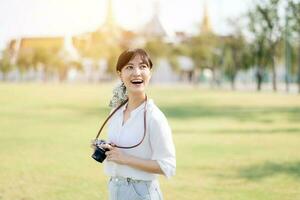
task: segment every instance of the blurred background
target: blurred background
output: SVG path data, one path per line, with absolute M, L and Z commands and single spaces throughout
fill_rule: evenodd
M 158 83 L 184 83 L 229 88 L 258 89 L 267 88 L 275 91 L 279 90 L 295 92 L 299 92 L 300 77 L 299 40 L 299 2 L 288 0 L 269 1 L 207 0 L 190 0 L 184 1 L 156 0 L 148 1 L 122 0 L 56 1 L 36 1 L 32 0 L 22 1 L 15 0 L 9 1 L 2 0 L 0 4 L 1 30 L 0 40 L 1 56 L 0 64 L 1 68 L 0 80 L 11 82 L 101 82 L 115 80 L 115 65 L 117 57 L 122 51 L 128 48 L 142 47 L 148 51 L 155 63 L 155 73 L 152 81 Z
M 165 199 L 254 200 L 293 200 L 300 199 L 300 60 L 300 0 L 294 0 L 146 0 L 0 0 L 0 195 L 0 200 L 59 199 L 107 199 L 107 178 L 103 173 L 102 166 L 91 159 L 90 141 L 96 134 L 101 123 L 109 112 L 108 102 L 118 79 L 115 72 L 115 66 L 120 53 L 127 48 L 144 48 L 150 55 L 154 63 L 153 74 L 148 93 L 166 115 L 172 128 L 177 154 L 177 175 L 169 181 L 160 176 Z

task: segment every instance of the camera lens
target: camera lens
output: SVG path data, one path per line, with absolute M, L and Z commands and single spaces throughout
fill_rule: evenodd
M 105 160 L 106 156 L 105 154 L 106 150 L 102 149 L 104 148 L 97 147 L 92 156 L 92 158 L 101 163 Z

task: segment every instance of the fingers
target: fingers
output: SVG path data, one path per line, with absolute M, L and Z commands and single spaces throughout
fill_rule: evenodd
M 113 143 L 111 143 L 109 144 L 113 147 L 115 147 L 117 146 Z
M 118 152 L 116 148 L 110 146 L 110 150 L 106 151 L 105 154 L 107 156 L 108 160 L 112 160 L 114 158 L 116 158 L 114 157 L 118 155 Z
M 106 152 L 107 160 L 110 161 L 115 162 L 119 164 L 125 164 L 128 157 L 127 156 L 127 155 L 118 149 L 116 148 L 111 149 L 113 150 L 107 151 Z
M 112 151 L 106 151 L 105 154 L 106 155 L 108 156 L 112 154 Z
M 109 144 L 102 144 L 101 147 L 105 149 L 108 149 L 109 151 L 113 149 L 114 147 Z
M 106 151 L 105 154 L 107 157 L 108 162 L 109 161 L 113 161 L 113 153 L 110 151 Z

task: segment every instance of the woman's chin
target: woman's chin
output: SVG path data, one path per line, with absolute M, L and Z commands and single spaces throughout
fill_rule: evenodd
M 134 86 L 136 87 L 131 87 L 128 91 L 131 93 L 135 94 L 136 93 L 141 93 L 145 92 L 145 90 L 144 86 Z

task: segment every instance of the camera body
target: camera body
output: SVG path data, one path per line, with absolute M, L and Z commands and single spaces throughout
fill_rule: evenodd
M 105 152 L 108 151 L 109 151 L 109 149 L 101 147 L 101 145 L 110 144 L 108 143 L 104 140 L 96 140 L 94 144 L 96 148 L 92 156 L 92 158 L 101 163 L 105 160 L 106 157 Z

